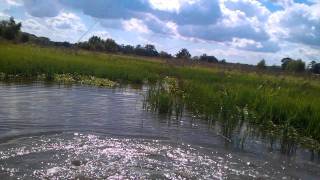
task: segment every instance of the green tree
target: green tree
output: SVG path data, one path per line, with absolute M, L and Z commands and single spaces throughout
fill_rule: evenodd
M 288 57 L 287 58 L 283 58 L 281 61 L 282 65 L 281 63 L 281 68 L 284 70 L 286 70 L 289 63 L 293 61 L 294 61 L 294 60 Z
M 176 58 L 181 59 L 190 59 L 191 57 L 191 55 L 187 49 L 184 48 L 182 49 L 176 54 Z
M 120 51 L 125 54 L 134 54 L 135 50 L 134 46 L 128 45 L 121 45 L 120 47 Z
M 100 37 L 96 36 L 92 36 L 88 41 L 89 47 L 91 50 L 102 51 L 105 49 L 105 44 L 104 42 Z
M 172 55 L 164 51 L 161 51 L 159 54 L 160 57 L 163 58 L 172 58 Z
M 296 61 L 292 61 L 287 65 L 286 70 L 293 72 L 304 72 L 305 70 L 305 62 L 304 62 L 301 60 L 294 60 Z
M 309 64 L 309 68 L 312 73 L 316 74 L 320 74 L 320 63 L 315 62 L 317 61 L 313 61 Z
M 17 39 L 16 38 L 20 32 L 21 28 L 21 23 L 16 23 L 13 17 L 12 17 L 8 20 L 6 20 L 0 21 L 0 35 L 6 39 L 11 40 Z
M 257 63 L 257 68 L 260 69 L 266 69 L 266 63 L 264 59 L 263 59 Z
M 281 60 L 282 64 L 281 66 L 283 70 L 289 71 L 292 72 L 304 72 L 306 68 L 305 62 L 304 62 L 300 59 L 296 60 L 289 58 L 285 58 Z
M 112 39 L 107 39 L 104 43 L 104 49 L 109 52 L 117 52 L 119 49 L 119 47 L 117 43 Z
M 313 60 L 314 61 L 312 61 L 309 63 L 307 68 L 309 69 L 313 69 L 312 68 L 316 63 L 317 65 L 317 62 Z
M 146 44 L 144 48 L 145 50 L 145 56 L 158 56 L 159 54 L 156 49 L 155 46 L 151 44 L 147 44 L 147 46 Z

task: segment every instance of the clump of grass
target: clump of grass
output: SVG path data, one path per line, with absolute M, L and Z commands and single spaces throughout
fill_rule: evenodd
M 184 104 L 183 102 L 185 97 L 184 96 L 184 92 L 179 88 L 178 87 L 178 80 L 175 78 L 170 77 L 166 77 L 161 81 L 159 82 L 155 85 L 150 87 L 150 89 L 147 94 L 145 100 L 145 108 L 150 110 L 159 112 L 161 114 L 166 114 L 170 117 L 173 115 L 177 118 L 181 117 L 183 112 Z

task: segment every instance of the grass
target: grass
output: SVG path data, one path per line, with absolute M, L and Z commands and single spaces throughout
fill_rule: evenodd
M 160 113 L 166 113 L 170 115 L 180 116 L 183 110 L 186 109 L 202 119 L 206 119 L 210 123 L 217 121 L 225 125 L 224 131 L 226 136 L 245 123 L 249 126 L 260 136 L 265 136 L 271 139 L 275 137 L 281 140 L 283 152 L 291 152 L 297 144 L 316 151 L 320 151 L 320 83 L 319 79 L 286 75 L 277 76 L 260 72 L 242 72 L 235 70 L 228 71 L 213 67 L 209 68 L 194 66 L 187 66 L 183 67 L 165 63 L 161 61 L 152 61 L 135 57 L 90 52 L 84 51 L 47 48 L 31 45 L 19 45 L 3 42 L 0 45 L 0 70 L 2 79 L 11 76 L 33 77 L 44 76 L 48 79 L 54 79 L 60 82 L 76 81 L 81 83 L 91 85 L 98 84 L 114 85 L 114 82 L 120 83 L 151 84 L 147 99 L 149 108 Z

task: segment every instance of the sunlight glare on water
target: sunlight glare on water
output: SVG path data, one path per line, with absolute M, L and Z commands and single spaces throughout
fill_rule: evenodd
M 195 148 L 189 145 L 171 143 L 164 140 L 156 140 L 125 138 L 113 138 L 88 134 L 75 133 L 75 134 L 60 134 L 46 136 L 23 138 L 10 143 L 10 149 L 6 146 L 2 146 L 0 151 L 1 157 L 1 163 L 0 168 L 2 172 L 1 175 L 13 176 L 19 178 L 53 179 L 90 178 L 100 178 L 117 179 L 128 178 L 133 179 L 137 178 L 148 179 L 152 178 L 171 179 L 221 179 L 227 177 L 241 177 L 241 175 L 249 177 L 269 177 L 268 174 L 261 174 L 252 167 L 248 166 L 247 163 L 240 160 L 233 159 L 232 155 L 228 154 L 223 155 L 216 152 L 212 152 L 199 148 Z

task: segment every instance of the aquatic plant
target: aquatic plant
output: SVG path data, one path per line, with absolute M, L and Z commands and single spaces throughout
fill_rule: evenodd
M 102 87 L 113 87 L 117 85 L 117 83 L 108 79 L 103 78 L 99 78 L 92 76 L 77 75 L 67 74 L 55 74 L 53 78 L 53 81 L 60 83 L 67 84 L 75 84 L 88 85 Z
M 246 128 L 249 132 L 244 132 L 239 142 L 239 146 L 243 146 L 247 134 L 253 132 L 259 136 L 264 136 L 269 137 L 271 148 L 278 138 L 281 146 L 281 152 L 285 154 L 293 154 L 299 145 L 307 149 L 318 150 L 320 146 L 318 136 L 311 138 L 309 132 L 316 132 L 313 130 L 309 131 L 315 124 L 311 126 L 310 122 L 319 122 L 315 117 L 311 118 L 316 111 L 317 107 L 312 107 L 306 104 L 297 104 L 291 99 L 283 95 L 278 85 L 272 82 L 266 82 L 255 89 L 242 86 L 229 85 L 211 84 L 211 85 L 185 80 L 182 86 L 171 86 L 167 83 L 178 84 L 176 79 L 172 78 L 166 78 L 158 82 L 162 85 L 160 85 L 150 88 L 147 94 L 146 101 L 152 105 L 154 111 L 161 113 L 168 113 L 170 115 L 175 111 L 177 104 L 182 108 L 177 109 L 179 113 L 186 108 L 200 119 L 206 119 L 209 125 L 218 121 L 221 128 L 221 134 L 227 141 L 231 141 L 233 132 Z M 175 99 L 183 99 L 178 103 Z M 165 87 L 175 87 L 173 88 L 163 88 Z M 254 127 L 254 131 L 253 129 L 247 127 Z

